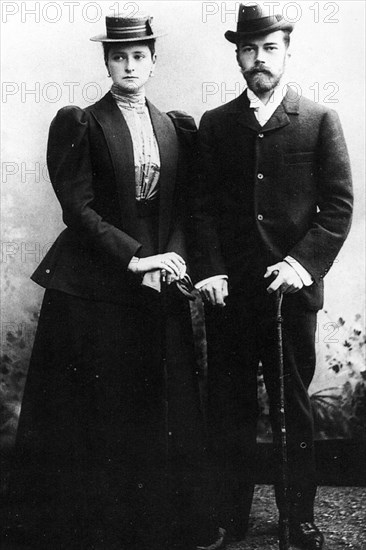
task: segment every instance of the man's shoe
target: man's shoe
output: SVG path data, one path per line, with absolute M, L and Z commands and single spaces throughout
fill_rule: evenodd
M 224 549 L 226 545 L 226 530 L 222 528 L 219 528 L 218 531 L 217 538 L 210 544 L 206 546 L 198 546 L 197 545 L 196 550 L 224 550 Z
M 302 549 L 307 550 L 322 550 L 324 543 L 324 536 L 318 528 L 313 522 L 300 522 L 296 523 L 292 522 L 290 524 L 290 542 L 295 545 Z

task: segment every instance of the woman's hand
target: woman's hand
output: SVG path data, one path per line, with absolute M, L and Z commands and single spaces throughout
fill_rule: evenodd
M 186 265 L 184 259 L 178 254 L 174 252 L 167 252 L 167 253 L 151 256 L 144 258 L 140 258 L 132 257 L 127 269 L 135 273 L 143 274 L 150 271 L 159 270 L 165 270 L 170 281 L 183 278 L 186 272 Z

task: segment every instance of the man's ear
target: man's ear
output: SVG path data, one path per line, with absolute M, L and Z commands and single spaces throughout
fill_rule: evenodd
M 238 47 L 235 51 L 236 55 L 236 60 L 239 66 L 240 66 L 239 53 Z
M 287 50 L 285 59 L 285 63 L 286 67 L 289 67 L 291 63 L 291 60 L 292 54 L 291 50 Z

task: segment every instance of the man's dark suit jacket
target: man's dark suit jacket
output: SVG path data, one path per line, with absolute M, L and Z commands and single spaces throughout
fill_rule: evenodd
M 293 89 L 288 89 L 285 98 L 267 123 L 262 127 L 258 124 L 245 92 L 238 98 L 203 115 L 199 131 L 202 177 L 197 197 L 195 214 L 196 236 L 196 281 L 220 274 L 227 274 L 232 291 L 243 289 L 253 277 L 263 278 L 266 266 L 276 263 L 289 255 L 298 261 L 312 276 L 314 283 L 300 291 L 308 308 L 316 310 L 323 306 L 323 278 L 333 263 L 349 231 L 352 212 L 352 194 L 349 158 L 338 116 L 334 111 L 301 97 Z
M 58 238 L 31 278 L 43 287 L 64 291 L 70 294 L 91 299 L 124 302 L 131 300 L 131 291 L 142 283 L 139 277 L 128 272 L 127 266 L 132 256 L 137 255 L 142 257 L 152 254 L 143 245 L 135 194 L 135 179 L 133 147 L 129 130 L 124 118 L 109 92 L 99 102 L 84 109 L 72 106 L 61 109 L 51 124 L 48 143 L 47 160 L 51 181 L 63 212 L 63 221 L 67 227 Z M 159 202 L 159 222 L 158 249 L 154 252 L 174 251 L 185 256 L 184 243 L 184 208 L 185 200 L 183 188 L 188 180 L 184 149 L 179 144 L 175 127 L 170 117 L 156 109 L 151 103 L 147 103 L 159 148 L 161 164 Z

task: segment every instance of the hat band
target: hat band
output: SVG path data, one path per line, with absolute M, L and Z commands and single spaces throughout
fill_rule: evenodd
M 124 26 L 120 27 L 115 26 L 107 28 L 107 37 L 113 39 L 118 39 L 123 38 L 127 39 L 132 38 L 147 38 L 153 34 L 152 32 L 150 33 L 147 32 L 146 24 L 141 25 L 136 25 L 128 27 Z
M 238 21 L 237 28 L 237 32 L 241 32 L 245 33 L 257 31 L 264 30 L 272 25 L 277 23 L 283 19 L 282 15 L 277 16 L 270 16 L 262 18 L 250 20 Z

